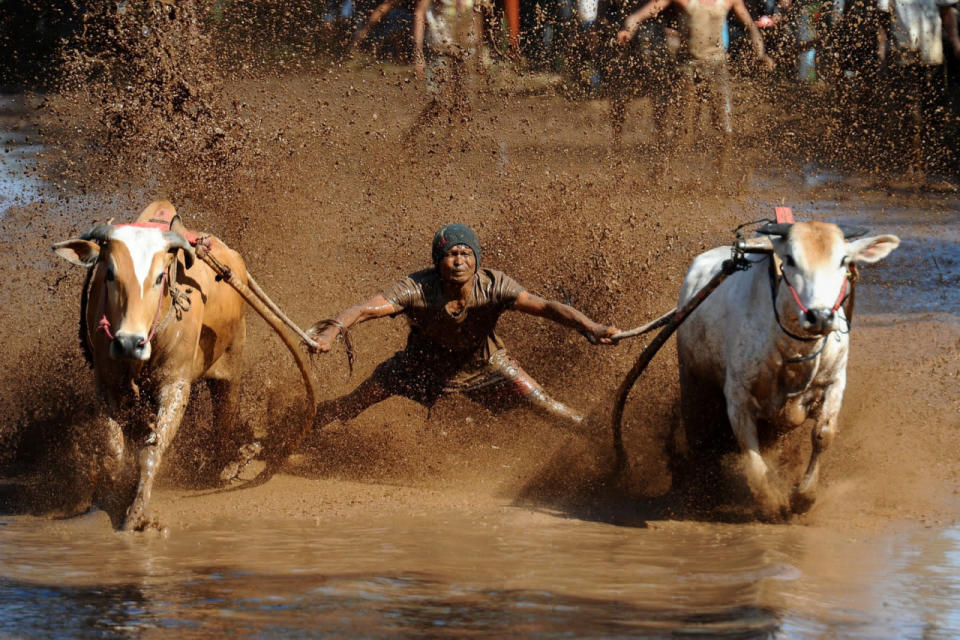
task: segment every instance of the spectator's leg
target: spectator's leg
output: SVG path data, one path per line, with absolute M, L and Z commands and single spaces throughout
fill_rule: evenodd
M 434 124 L 440 117 L 444 108 L 444 99 L 448 97 L 450 90 L 450 59 L 446 56 L 436 56 L 430 63 L 427 70 L 426 87 L 430 99 L 426 106 L 421 111 L 403 137 L 404 143 L 411 143 L 422 134 L 425 128 Z M 445 105 L 449 109 L 449 102 Z
M 671 31 L 665 39 L 664 50 L 657 55 L 653 67 L 654 72 L 651 93 L 653 100 L 654 119 L 656 130 L 656 151 L 663 157 L 678 142 L 683 124 L 684 112 L 684 95 L 685 79 L 673 48 L 681 46 L 675 42 Z
M 450 64 L 449 93 L 446 101 L 453 117 L 462 119 L 466 118 L 471 108 L 468 81 L 470 72 L 464 59 L 458 58 L 450 58 Z
M 707 89 L 712 125 L 718 136 L 718 173 L 722 176 L 727 174 L 732 153 L 733 137 L 733 131 L 731 121 L 731 98 L 729 74 L 725 64 L 719 64 L 709 70 L 705 82 Z
M 945 65 L 925 65 L 920 68 L 922 92 L 922 99 L 918 110 L 920 137 L 919 145 L 920 165 L 923 169 L 930 169 L 935 162 L 935 156 L 943 151 L 943 137 L 944 125 L 947 118 L 947 112 L 945 98 Z
M 923 106 L 927 99 L 928 89 L 924 81 L 925 74 L 920 64 L 902 65 L 901 70 L 905 80 L 902 86 L 906 96 L 906 125 L 908 129 L 908 137 L 910 165 L 909 172 L 915 176 L 921 176 L 924 172 L 923 134 L 924 130 L 923 115 Z
M 610 115 L 611 123 L 612 147 L 616 150 L 620 149 L 622 145 L 623 127 L 625 119 L 626 101 L 622 91 L 618 88 L 614 89 L 611 96 Z
M 677 140 L 678 146 L 686 150 L 691 148 L 696 137 L 699 112 L 699 100 L 694 67 L 688 63 L 684 63 L 682 70 L 677 109 L 678 110 L 679 136 Z

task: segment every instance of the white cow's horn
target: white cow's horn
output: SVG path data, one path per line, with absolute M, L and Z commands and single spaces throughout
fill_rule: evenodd
M 868 229 L 863 227 L 853 226 L 839 224 L 837 225 L 843 234 L 844 238 L 848 240 L 866 235 L 868 233 Z
M 757 232 L 761 234 L 768 235 L 787 236 L 793 224 L 781 223 L 776 223 L 770 222 L 757 229 Z

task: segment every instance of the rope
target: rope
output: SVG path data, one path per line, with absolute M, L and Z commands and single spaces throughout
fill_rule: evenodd
M 739 260 L 732 258 L 722 262 L 721 270 L 682 307 L 675 311 L 670 319 L 642 353 L 628 373 L 618 390 L 612 420 L 613 442 L 616 458 L 617 469 L 624 469 L 626 462 L 626 454 L 622 438 L 622 421 L 626 400 L 634 384 L 658 352 L 677 328 L 724 280 L 735 272 L 749 268 L 750 262 L 743 259 Z
M 165 296 L 163 292 L 167 289 L 168 277 L 168 272 L 164 271 L 161 276 L 161 294 L 150 330 L 145 340 L 141 340 L 138 344 L 138 346 L 144 346 L 152 340 L 154 336 L 160 321 L 161 310 L 163 305 L 163 301 Z
M 305 332 L 298 327 L 270 298 L 259 285 L 250 273 L 247 271 L 247 284 L 251 291 L 258 296 L 271 311 L 303 340 L 309 346 L 316 347 L 316 342 Z
M 644 325 L 615 334 L 610 338 L 617 341 L 642 335 L 651 331 L 657 328 L 662 327 L 669 323 L 676 313 L 677 309 L 675 307 L 658 318 Z
M 88 328 L 87 313 L 89 302 L 89 297 L 94 267 L 90 267 L 87 271 L 85 278 L 81 296 L 79 328 L 79 334 L 81 349 L 89 368 L 93 369 L 94 365 L 93 354 L 88 333 Z
M 783 324 L 779 314 L 776 301 L 778 284 L 774 257 L 772 254 L 769 258 L 768 269 L 768 277 L 770 288 L 772 306 L 776 322 L 783 333 L 795 340 L 803 342 L 814 342 L 821 338 L 817 337 L 800 336 L 787 329 Z
M 337 327 L 339 331 L 339 335 L 343 340 L 345 349 L 347 356 L 350 374 L 352 375 L 353 371 L 353 365 L 355 361 L 355 353 L 348 329 L 344 324 L 334 319 L 328 319 L 318 322 L 310 328 L 307 335 L 318 335 L 327 329 L 332 326 Z M 308 341 L 308 346 L 317 344 L 312 339 Z

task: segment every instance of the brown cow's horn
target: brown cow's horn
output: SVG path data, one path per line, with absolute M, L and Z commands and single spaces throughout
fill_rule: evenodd
M 186 228 L 182 221 L 180 214 L 175 214 L 170 222 L 169 230 L 182 234 L 186 232 Z
M 792 224 L 770 222 L 757 229 L 758 233 L 766 235 L 787 236 L 792 226 Z
M 110 235 L 114 226 L 111 225 L 98 225 L 93 227 L 79 237 L 83 240 L 94 240 L 100 242 L 106 242 L 110 240 Z
M 187 269 L 191 268 L 195 260 L 195 252 L 193 248 L 182 234 L 171 231 L 167 231 L 163 234 L 169 245 L 168 250 L 175 251 L 181 249 L 184 251 L 184 262 Z
M 863 227 L 853 226 L 838 224 L 837 226 L 841 231 L 845 239 L 848 240 L 860 237 L 865 235 L 868 233 L 868 229 Z

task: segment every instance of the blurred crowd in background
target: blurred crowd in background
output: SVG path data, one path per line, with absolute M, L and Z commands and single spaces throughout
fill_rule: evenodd
M 553 74 L 569 98 L 612 98 L 613 142 L 618 140 L 624 101 L 643 94 L 654 98 L 654 104 L 671 100 L 668 88 L 682 82 L 677 70 L 683 66 L 697 11 L 714 4 L 722 5 L 722 74 L 699 67 L 693 76 L 716 95 L 700 99 L 714 103 L 714 127 L 723 134 L 730 101 L 726 78 L 759 78 L 776 88 L 778 107 L 789 103 L 790 92 L 821 91 L 827 103 L 818 105 L 854 137 L 885 129 L 913 141 L 907 164 L 912 169 L 957 166 L 951 154 L 960 125 L 960 43 L 957 0 L 525 0 L 428 0 L 292 0 L 283 3 L 260 0 L 212 0 L 199 3 L 219 26 L 220 39 L 271 50 L 280 64 L 297 56 L 297 65 L 312 54 L 329 62 L 359 55 L 413 66 L 424 76 L 423 41 L 427 42 L 426 59 L 450 58 L 438 43 L 436 16 L 469 8 L 485 25 L 475 53 L 480 65 L 505 64 L 523 73 Z M 0 80 L 6 87 L 43 84 L 62 56 L 64 46 L 88 27 L 88 15 L 133 9 L 136 1 L 108 2 L 5 0 L 0 5 Z M 428 89 L 437 70 L 426 67 Z M 642 23 L 627 25 L 632 16 L 643 13 Z M 416 19 L 418 8 L 422 17 L 418 42 Z M 163 5 L 177 5 L 173 0 L 151 0 Z M 750 14 L 745 21 L 738 4 Z

